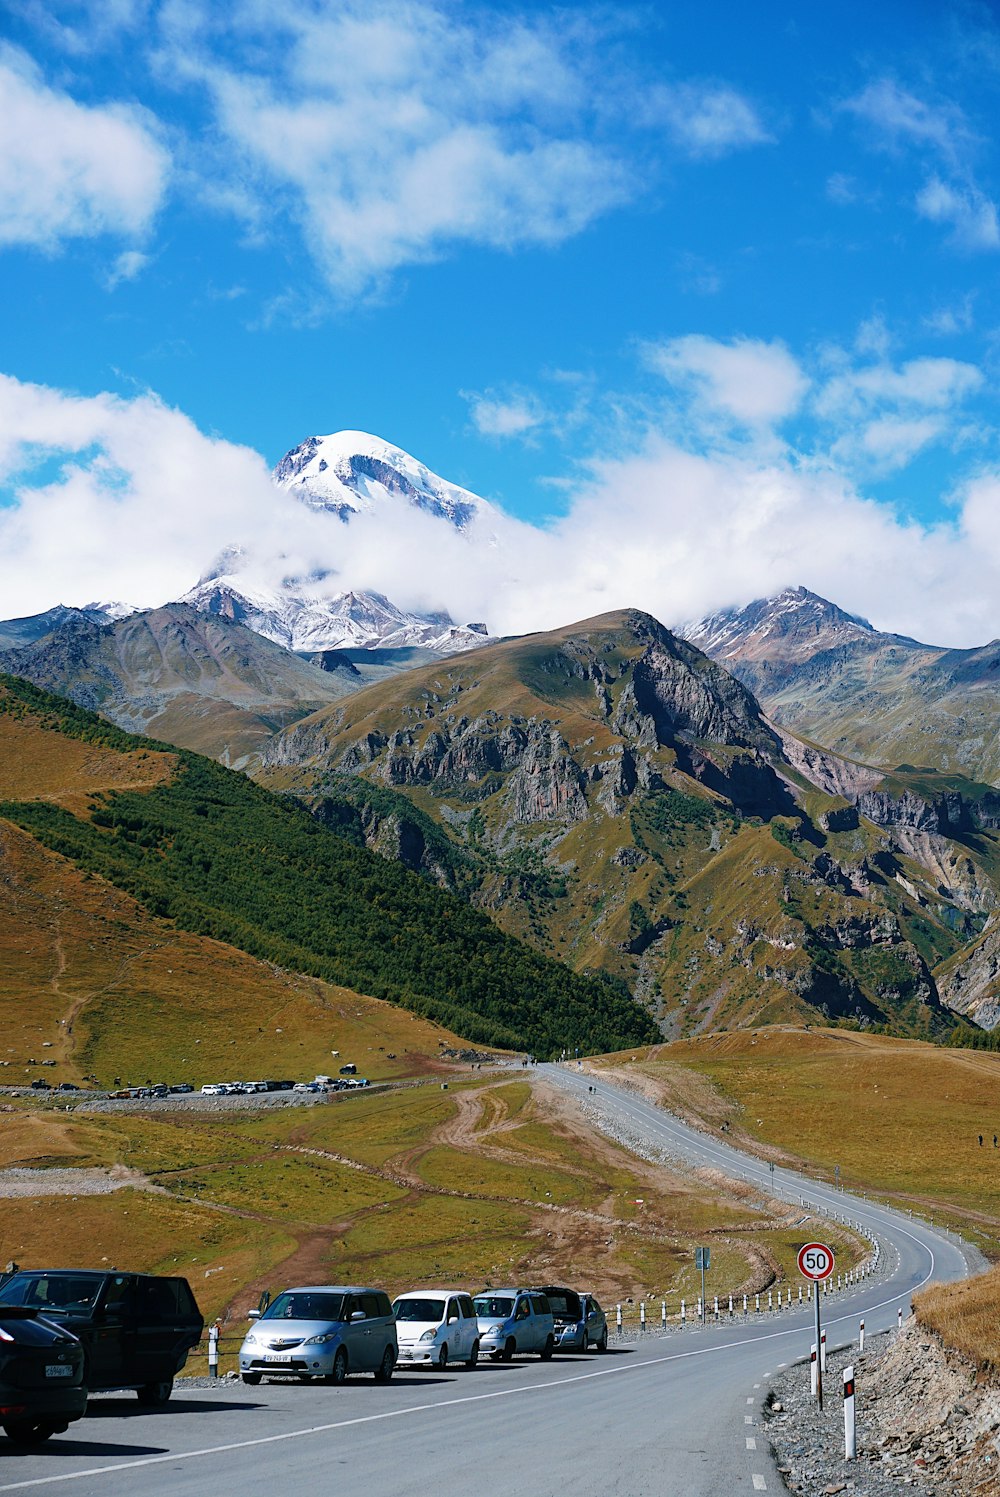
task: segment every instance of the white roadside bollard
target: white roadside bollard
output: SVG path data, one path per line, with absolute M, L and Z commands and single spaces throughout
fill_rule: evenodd
M 773 1292 L 769 1288 L 768 1293 L 768 1310 L 771 1311 L 773 1310 Z
M 645 1302 L 640 1302 L 640 1332 L 645 1334 L 646 1328 L 646 1309 Z
M 210 1326 L 208 1336 L 208 1369 L 210 1378 L 215 1380 L 218 1376 L 218 1354 L 219 1326 L 217 1322 Z
M 801 1282 L 798 1286 L 798 1302 L 801 1306 L 803 1297 L 802 1294 L 802 1287 Z
M 748 1313 L 748 1297 L 746 1293 L 744 1293 L 743 1298 L 743 1313 L 746 1317 Z
M 697 1307 L 696 1316 L 699 1323 L 702 1322 L 704 1315 L 703 1305 L 701 1296 L 699 1294 L 697 1302 Z
M 732 1317 L 734 1312 L 733 1297 L 731 1293 L 730 1293 L 728 1301 L 728 1312 L 730 1317 Z
M 756 1292 L 755 1297 L 755 1312 L 758 1313 L 760 1312 L 760 1294 Z
M 619 1302 L 616 1307 L 616 1330 L 619 1337 L 622 1333 L 622 1306 Z
M 845 1459 L 852 1460 L 857 1459 L 855 1396 L 855 1370 L 852 1364 L 843 1370 L 843 1384 L 845 1439 Z
M 680 1316 L 682 1327 L 686 1325 L 686 1302 L 682 1297 L 681 1303 Z
M 719 1318 L 719 1303 L 717 1294 L 714 1298 L 714 1317 L 717 1322 Z
M 897 1313 L 897 1330 L 901 1332 L 902 1322 L 902 1309 L 903 1308 L 899 1307 Z
M 667 1323 L 667 1309 L 665 1299 L 661 1303 L 661 1328 L 665 1331 Z
M 826 1372 L 826 1331 L 822 1330 L 820 1338 L 820 1371 L 824 1376 Z
M 818 1391 L 818 1371 L 817 1348 L 814 1342 L 811 1347 L 810 1364 L 810 1396 L 816 1399 Z
M 860 1321 L 859 1342 L 859 1355 L 864 1355 L 865 1330 L 865 1323 L 863 1317 Z
M 786 1298 L 786 1304 L 789 1308 L 792 1303 L 792 1293 L 791 1286 L 788 1286 Z

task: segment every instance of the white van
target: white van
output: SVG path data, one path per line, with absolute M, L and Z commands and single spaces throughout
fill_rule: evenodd
M 470 1370 L 476 1366 L 479 1353 L 479 1332 L 477 1316 L 470 1296 L 463 1292 L 443 1290 L 428 1290 L 403 1293 L 393 1301 L 399 1350 L 399 1365 L 429 1366 L 442 1370 L 451 1362 L 463 1361 Z

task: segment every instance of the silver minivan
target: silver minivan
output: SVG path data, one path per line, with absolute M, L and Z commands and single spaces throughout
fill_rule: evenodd
M 517 1353 L 536 1352 L 544 1360 L 551 1358 L 555 1347 L 554 1318 L 547 1299 L 543 1293 L 521 1289 L 492 1289 L 475 1296 L 473 1302 L 479 1324 L 481 1353 L 495 1360 L 509 1360 Z
M 378 1382 L 390 1381 L 398 1358 L 397 1328 L 388 1297 L 383 1291 L 357 1286 L 309 1286 L 285 1289 L 261 1311 L 250 1312 L 255 1323 L 243 1341 L 239 1356 L 242 1382 L 255 1386 L 265 1376 L 294 1376 L 300 1381 L 320 1380 L 332 1384 L 341 1384 L 350 1372 L 372 1372 Z

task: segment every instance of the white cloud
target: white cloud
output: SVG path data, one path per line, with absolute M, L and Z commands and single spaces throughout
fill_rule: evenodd
M 525 438 L 544 424 L 547 418 L 545 409 L 537 398 L 529 393 L 512 394 L 506 397 L 490 391 L 480 393 L 462 392 L 463 398 L 468 402 L 471 421 L 476 430 L 482 435 L 495 438 Z
M 137 250 L 128 250 L 123 252 L 116 258 L 105 279 L 105 283 L 108 289 L 112 290 L 121 283 L 135 279 L 150 262 L 151 256 Z
M 495 513 L 471 540 L 400 500 L 384 514 L 359 516 L 347 527 L 274 489 L 262 458 L 246 448 L 206 437 L 183 415 L 148 395 L 125 401 L 110 395 L 78 397 L 0 377 L 0 483 L 13 490 L 12 502 L 0 509 L 0 592 L 8 616 L 39 611 L 55 603 L 117 597 L 148 607 L 181 595 L 221 550 L 235 541 L 246 545 L 254 573 L 273 581 L 323 568 L 337 572 L 336 585 L 379 589 L 405 607 L 447 607 L 458 620 L 485 618 L 497 633 L 557 626 L 617 607 L 638 606 L 671 623 L 800 582 L 887 627 L 943 644 L 968 645 L 997 636 L 1000 588 L 1000 475 L 983 474 L 957 496 L 954 522 L 933 527 L 903 522 L 832 469 L 803 461 L 795 452 L 764 457 L 752 431 L 743 445 L 694 453 L 653 433 L 619 459 L 598 461 L 568 493 L 566 514 L 545 528 Z M 885 421 L 872 441 L 912 445 L 934 410 L 895 430 Z
M 919 215 L 933 222 L 950 225 L 953 230 L 953 239 L 957 246 L 968 251 L 996 250 L 1000 245 L 1000 223 L 996 204 L 975 187 L 957 187 L 935 175 L 930 178 L 917 195 L 916 206 Z
M 870 475 L 884 474 L 906 466 L 919 452 L 932 443 L 960 439 L 958 423 L 964 403 L 983 386 L 983 375 L 977 367 L 954 359 L 922 357 L 895 367 L 885 360 L 843 370 L 832 376 L 817 392 L 812 409 L 827 424 L 832 434 L 831 456 L 845 471 L 856 470 Z
M 686 82 L 653 90 L 645 112 L 651 120 L 661 119 L 674 139 L 686 153 L 694 157 L 716 158 L 736 150 L 774 142 L 774 138 L 765 128 L 754 106 L 731 86 L 714 83 Z
M 742 339 L 727 344 L 702 335 L 688 335 L 661 343 L 644 346 L 646 364 L 683 389 L 693 390 L 697 400 L 710 411 L 722 413 L 749 427 L 769 426 L 792 414 L 800 406 L 809 382 L 798 363 L 781 343 Z
M 125 105 L 86 106 L 46 86 L 33 62 L 22 52 L 8 46 L 0 50 L 0 244 L 34 245 L 51 250 L 66 238 L 106 234 L 136 236 L 147 228 L 161 201 L 169 166 L 168 154 L 154 136 L 145 115 Z
M 912 198 L 919 217 L 950 227 L 952 244 L 968 253 L 1000 249 L 1000 218 L 996 204 L 975 180 L 974 161 L 980 142 L 962 110 L 950 100 L 928 103 L 893 80 L 884 78 L 873 81 L 858 95 L 839 106 L 865 124 L 869 144 L 896 152 L 914 152 L 924 163 L 925 179 Z
M 261 0 L 229 8 L 231 34 L 247 40 L 247 61 L 226 64 L 211 44 L 210 13 L 191 6 L 174 8 L 172 41 L 160 57 L 161 73 L 201 87 L 211 101 L 225 145 L 218 159 L 234 160 L 242 187 L 298 218 L 312 253 L 337 291 L 354 295 L 404 265 L 433 260 L 461 242 L 502 249 L 559 243 L 632 194 L 635 185 L 613 146 L 594 139 L 590 70 L 595 61 L 568 24 L 560 31 L 545 21 L 473 21 L 416 0 L 347 3 L 327 11 L 295 0 L 280 5 Z
M 873 81 L 857 95 L 843 103 L 840 107 L 863 122 L 874 135 L 868 137 L 884 147 L 896 148 L 916 146 L 933 150 L 952 164 L 957 164 L 975 137 L 962 111 L 947 100 L 932 106 L 890 78 L 882 78 Z

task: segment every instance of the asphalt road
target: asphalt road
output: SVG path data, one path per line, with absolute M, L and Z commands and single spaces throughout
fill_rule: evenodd
M 33 1454 L 0 1454 L 0 1493 L 65 1489 L 76 1497 L 116 1497 L 141 1491 L 144 1497 L 250 1497 L 327 1489 L 384 1497 L 463 1497 L 471 1490 L 509 1497 L 552 1497 L 571 1489 L 576 1497 L 706 1497 L 783 1489 L 758 1420 L 768 1374 L 807 1354 L 812 1337 L 811 1311 L 790 1310 L 761 1322 L 648 1334 L 639 1344 L 543 1363 L 534 1358 L 441 1374 L 400 1373 L 388 1387 L 357 1377 L 340 1389 L 266 1383 L 253 1389 L 223 1382 L 215 1389 L 179 1389 L 167 1409 L 142 1413 L 133 1396 L 94 1399 L 86 1420 Z M 877 1232 L 890 1255 L 891 1273 L 831 1299 L 823 1312 L 831 1346 L 854 1338 L 862 1315 L 869 1333 L 894 1325 L 911 1292 L 930 1279 L 960 1278 L 968 1271 L 960 1249 L 927 1226 L 780 1170 L 772 1177 L 767 1166 L 690 1129 L 643 1101 L 598 1081 L 602 1105 L 614 1108 L 634 1129 L 687 1157 L 744 1175 L 818 1208 L 843 1214 Z M 545 1067 L 548 1078 L 587 1097 L 593 1080 L 567 1068 Z M 840 1420 L 839 1399 L 827 1400 L 831 1419 Z

